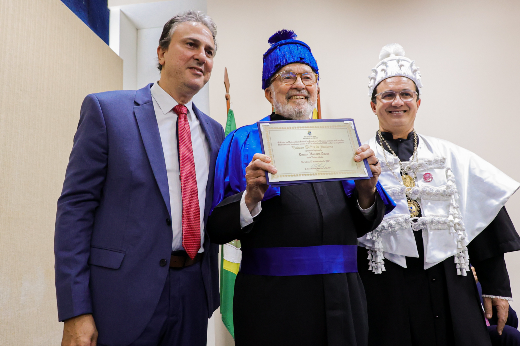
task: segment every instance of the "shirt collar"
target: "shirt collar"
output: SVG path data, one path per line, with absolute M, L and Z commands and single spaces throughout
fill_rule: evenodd
M 414 139 L 413 131 L 409 132 L 406 139 L 393 139 L 393 135 L 391 132 L 387 132 L 381 131 L 382 136 L 388 141 L 391 141 L 400 142 Z M 378 138 L 377 133 L 376 131 L 376 138 Z
M 154 83 L 151 88 L 151 93 L 153 97 L 157 103 L 163 114 L 165 114 L 171 111 L 179 103 L 163 89 L 158 83 Z M 192 111 L 192 103 L 191 99 L 189 102 L 185 104 L 188 110 L 188 117 L 191 117 Z
M 411 156 L 413 155 L 415 143 L 414 139 L 413 130 L 408 135 L 406 139 L 393 139 L 393 134 L 389 132 L 381 132 L 382 136 L 387 143 L 382 144 L 378 135 L 377 132 L 375 137 L 377 143 L 383 147 L 385 151 L 391 153 L 392 149 L 401 161 L 406 161 L 410 160 Z M 419 136 L 417 139 L 417 144 L 419 144 Z M 387 147 L 390 146 L 391 150 Z

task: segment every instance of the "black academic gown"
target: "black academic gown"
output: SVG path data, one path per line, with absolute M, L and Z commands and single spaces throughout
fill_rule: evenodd
M 424 271 L 424 252 L 422 232 L 414 232 L 420 258 L 407 258 L 407 269 L 403 268 L 385 259 L 386 271 L 381 274 L 375 274 L 368 270 L 367 252 L 364 248 L 358 252 L 358 268 L 366 290 L 369 316 L 369 345 L 374 346 L 487 346 L 491 345 L 473 275 L 463 276 L 457 275 L 453 256 L 429 269 Z M 520 249 L 520 239 L 505 209 L 503 207 L 493 222 L 468 245 L 471 264 L 475 267 L 485 294 L 507 297 L 511 296 L 509 281 L 503 253 Z M 402 161 L 409 159 L 413 151 L 413 138 L 410 134 L 407 139 L 393 140 L 390 134 L 384 134 L 385 138 Z
M 291 345 L 304 346 L 336 345 L 340 346 L 366 346 L 368 333 L 366 303 L 362 282 L 357 273 L 293 276 L 270 276 L 250 275 L 239 272 L 236 279 L 234 297 L 234 317 L 235 341 L 237 346 L 287 346 Z M 239 203 L 242 193 L 225 198 L 212 212 L 206 228 L 212 242 L 224 243 L 240 238 L 243 252 L 250 248 L 287 247 L 301 247 L 323 245 L 357 245 L 357 238 L 376 228 L 382 220 L 384 213 L 384 204 L 380 197 L 376 198 L 376 212 L 373 220 L 367 220 L 358 210 L 356 197 L 347 198 L 340 181 L 283 186 L 279 195 L 261 203 L 262 210 L 251 225 L 241 229 Z

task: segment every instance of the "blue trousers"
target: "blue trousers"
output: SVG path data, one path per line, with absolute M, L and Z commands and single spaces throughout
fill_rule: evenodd
M 144 331 L 130 346 L 205 346 L 207 342 L 208 308 L 201 270 L 200 262 L 186 268 L 170 268 L 168 276 L 156 309 Z M 103 345 L 98 343 L 98 346 L 114 346 L 112 345 Z

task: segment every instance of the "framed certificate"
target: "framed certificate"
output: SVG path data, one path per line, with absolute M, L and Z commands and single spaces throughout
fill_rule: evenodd
M 272 158 L 272 164 L 277 168 L 277 174 L 266 173 L 268 184 L 276 186 L 310 182 L 353 179 L 367 179 L 373 176 L 366 160 L 359 162 L 354 162 L 355 151 L 359 148 L 360 143 L 353 119 L 321 119 L 316 120 L 262 121 L 258 123 L 263 153 Z

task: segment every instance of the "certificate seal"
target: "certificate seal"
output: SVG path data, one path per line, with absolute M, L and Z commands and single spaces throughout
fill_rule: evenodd
M 430 182 L 433 180 L 433 177 L 431 173 L 424 173 L 423 178 L 424 181 L 429 183 Z

